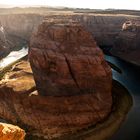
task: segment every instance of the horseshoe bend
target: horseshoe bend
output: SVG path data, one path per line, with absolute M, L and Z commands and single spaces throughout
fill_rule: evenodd
M 80 23 L 67 19 L 45 19 L 39 26 L 36 32 L 34 32 L 30 40 L 29 53 L 29 63 L 26 58 L 25 59 L 13 65 L 8 72 L 6 72 L 0 83 L 0 116 L 5 120 L 14 124 L 17 124 L 23 128 L 26 129 L 27 135 L 33 135 L 41 138 L 42 139 L 50 139 L 57 138 L 76 133 L 93 126 L 97 125 L 107 119 L 110 115 L 112 111 L 112 72 L 110 67 L 105 60 L 103 53 L 96 43 L 92 35 Z M 103 129 L 99 130 L 102 132 Z
M 98 23 L 91 25 L 93 20 L 92 16 L 70 15 L 48 16 L 44 17 L 39 15 L 21 15 L 21 19 L 15 20 L 15 22 L 19 22 L 17 27 L 12 25 L 9 21 L 13 18 L 19 18 L 19 14 L 10 16 L 5 15 L 1 17 L 3 25 L 7 25 L 7 29 L 0 24 L 0 44 L 2 47 L 1 52 L 3 57 L 9 53 L 7 57 L 11 59 L 15 51 L 10 53 L 8 52 L 14 48 L 20 44 L 25 45 L 28 43 L 28 47 L 22 47 L 25 49 L 19 51 L 20 57 L 15 61 L 13 61 L 5 67 L 3 69 L 1 63 L 7 64 L 4 58 L 0 62 L 0 118 L 5 123 L 0 125 L 0 139 L 9 140 L 42 140 L 46 139 L 75 140 L 102 140 L 109 139 L 120 127 L 132 105 L 132 98 L 129 94 L 128 90 L 121 82 L 119 83 L 115 76 L 118 74 L 114 73 L 120 70 L 119 75 L 126 76 L 122 67 L 111 62 L 109 58 L 114 56 L 106 56 L 98 45 L 107 41 L 107 43 L 113 42 L 113 38 L 117 45 L 110 51 L 114 54 L 123 55 L 124 51 L 121 53 L 116 53 L 120 51 L 121 45 L 126 44 L 130 47 L 125 36 L 139 32 L 139 22 L 135 21 L 137 24 L 128 21 L 124 23 L 124 19 L 113 17 L 119 24 L 115 32 L 111 28 L 112 38 L 104 38 L 106 31 L 100 32 L 99 34 L 97 27 Z M 28 21 L 32 16 L 35 17 L 27 24 L 26 18 L 29 17 Z M 119 21 L 123 23 L 123 30 L 119 31 L 121 28 Z M 117 33 L 119 32 L 118 39 L 112 37 Z M 117 40 L 123 40 L 122 43 Z M 95 19 L 99 19 L 98 15 Z M 5 129 L 7 133 L 3 133 Z M 5 32 L 5 29 L 10 32 Z M 13 125 L 18 125 L 20 128 Z M 11 123 L 12 125 L 6 124 Z

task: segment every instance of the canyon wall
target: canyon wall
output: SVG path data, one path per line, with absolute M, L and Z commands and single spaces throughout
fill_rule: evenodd
M 0 15 L 0 19 L 1 23 L 5 29 L 5 30 L 7 34 L 7 35 L 11 35 L 19 37 L 25 40 L 29 41 L 31 35 L 33 30 L 42 22 L 43 16 L 35 14 L 12 14 L 10 15 Z
M 42 23 L 43 16 L 32 14 L 22 14 L 20 15 L 16 14 L 14 14 L 9 15 L 0 15 L 0 24 L 1 22 L 0 29 L 0 59 L 4 57 L 10 53 L 12 51 L 16 51 L 20 49 L 24 46 L 27 46 L 27 44 L 29 41 L 31 35 L 34 29 L 37 28 L 38 25 L 41 21 Z
M 45 17 L 49 19 L 53 18 L 68 19 L 72 19 L 72 20 L 80 22 L 81 24 L 85 26 L 88 31 L 91 32 L 96 41 L 98 45 L 99 46 L 103 47 L 104 46 L 113 46 L 115 41 L 115 38 L 121 30 L 122 26 L 123 23 L 128 19 L 130 19 L 127 16 L 119 15 L 118 16 L 114 15 L 110 15 L 92 14 L 72 14 L 70 15 L 55 15 L 47 16 Z
M 110 46 L 114 45 L 115 38 L 121 30 L 123 24 L 126 20 L 134 18 L 134 17 L 131 16 L 131 17 L 123 15 L 114 15 L 88 14 L 69 14 L 65 15 L 61 14 L 57 15 L 46 15 L 46 16 L 34 14 L 17 14 L 13 15 L 0 15 L 0 20 L 5 29 L 8 33 L 8 34 L 12 34 L 17 36 L 21 36 L 23 38 L 27 40 L 29 40 L 30 37 L 32 32 L 41 22 L 44 17 L 48 18 L 52 19 L 51 18 L 72 19 L 81 23 L 93 34 L 96 41 L 99 46 Z
M 125 60 L 135 64 L 140 65 L 140 19 L 134 20 L 135 19 L 124 22 L 123 26 L 122 24 L 122 29 L 119 34 L 118 34 L 116 38 L 114 47 L 112 48 L 111 53 L 116 56 L 120 56 L 119 57 L 124 59 Z
M 84 14 L 78 13 L 72 13 L 66 14 L 62 13 L 56 14 L 57 13 L 49 15 L 49 14 L 44 15 L 36 14 L 20 14 L 4 15 L 0 15 L 0 20 L 4 28 L 5 28 L 7 40 L 9 40 L 11 44 L 12 43 L 14 47 L 11 48 L 13 48 L 16 46 L 20 46 L 20 44 L 26 44 L 26 42 L 28 42 L 32 32 L 34 31 L 44 18 L 52 18 L 71 19 L 79 22 L 83 24 L 89 32 L 91 32 L 96 41 L 98 46 L 99 46 L 106 52 L 112 53 L 112 54 L 124 59 L 130 62 L 135 63 L 139 65 L 138 59 L 139 59 L 137 51 L 138 47 L 136 49 L 135 45 L 138 39 L 136 38 L 135 37 L 134 32 L 126 31 L 122 31 L 122 27 L 125 22 L 128 21 L 132 21 L 139 20 L 140 18 L 139 16 L 132 15 L 114 14 L 94 14 L 82 13 Z M 128 39 L 127 45 L 127 47 L 126 48 L 126 43 L 122 45 L 120 45 L 122 41 L 120 40 L 126 40 L 125 43 Z M 131 39 L 133 40 L 135 38 L 135 43 L 131 43 Z M 13 44 L 16 43 L 16 45 Z M 132 58 L 135 57 L 135 59 Z
M 0 21 L 0 56 L 2 57 L 3 56 L 3 52 L 6 52 L 7 51 L 6 46 L 7 46 L 6 41 L 5 32 L 3 27 Z

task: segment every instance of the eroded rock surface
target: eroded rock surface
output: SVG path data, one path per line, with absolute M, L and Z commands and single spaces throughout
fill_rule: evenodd
M 77 23 L 73 22 L 58 20 L 57 19 L 52 21 L 44 21 L 39 27 L 37 32 L 33 36 L 31 40 L 30 46 L 29 57 L 37 87 L 40 95 L 45 95 L 46 101 L 47 99 L 51 108 L 50 113 L 54 119 L 52 124 L 54 125 L 54 121 L 57 120 L 60 124 L 57 125 L 57 131 L 66 131 L 75 130 L 89 126 L 96 123 L 101 120 L 106 116 L 107 116 L 111 109 L 112 100 L 111 95 L 111 90 L 112 76 L 110 68 L 105 61 L 102 51 L 97 47 L 95 42 L 91 34 L 86 31 L 84 27 Z M 64 119 L 52 114 L 56 110 Z M 49 123 L 51 124 L 51 119 Z
M 69 21 L 59 21 L 55 21 L 42 23 L 39 28 L 37 33 L 33 36 L 31 41 L 30 48 L 29 56 L 34 75 L 38 90 L 39 90 L 40 94 L 54 96 L 67 96 L 83 94 L 93 94 L 98 92 L 107 93 L 110 97 L 111 83 L 111 72 L 110 67 L 106 63 L 102 51 L 97 47 L 95 42 L 91 34 L 84 29 L 84 27 L 76 23 L 69 23 Z
M 85 94 L 72 96 L 63 96 L 59 97 L 49 96 L 41 96 L 36 90 L 36 88 L 32 73 L 29 62 L 25 61 L 22 61 L 13 66 L 10 72 L 8 72 L 0 83 L 0 117 L 8 121 L 9 120 L 18 125 L 27 128 L 26 132 L 35 135 L 42 136 L 46 138 L 58 137 L 66 134 L 74 132 L 95 124 L 103 120 L 109 113 L 111 109 L 112 100 L 111 95 L 111 91 L 104 90 L 89 94 Z M 111 88 L 111 79 L 106 82 L 110 83 L 109 87 Z M 96 81 L 100 84 L 102 81 Z M 105 88 L 104 86 L 99 88 Z M 104 76 L 103 80 L 106 78 Z
M 9 124 L 4 123 L 0 123 L 0 139 L 3 140 L 24 140 L 25 135 L 25 131 L 21 129 L 17 126 L 16 126 Z
M 29 62 L 25 61 L 22 61 L 13 66 L 10 72 L 6 73 L 0 84 L 0 117 L 15 124 L 27 128 L 27 133 L 40 136 L 47 138 L 57 137 L 72 133 L 95 124 L 105 119 L 111 111 L 112 102 L 111 89 L 112 85 L 111 72 L 110 68 L 104 60 L 102 51 L 97 47 L 95 42 L 90 33 L 89 33 L 80 25 L 76 23 L 61 23 L 52 24 L 44 22 L 40 26 L 36 35 L 32 39 L 30 49 L 30 58 L 34 72 L 35 79 L 39 81 L 42 85 L 38 93 L 33 77 Z M 43 94 L 47 96 L 42 96 L 42 86 L 43 88 Z

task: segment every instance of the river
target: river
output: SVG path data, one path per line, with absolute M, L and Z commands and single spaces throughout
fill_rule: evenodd
M 113 79 L 117 80 L 118 81 L 124 86 L 127 88 L 133 99 L 133 105 L 124 122 L 121 126 L 119 130 L 110 140 L 140 140 L 140 67 L 134 65 L 126 62 L 118 58 L 111 56 L 105 55 L 105 59 L 119 68 L 122 72 L 123 73 L 120 73 L 112 69 L 113 75 Z
M 10 55 L 8 55 L 4 58 L 1 60 L 0 61 L 0 69 L 4 69 L 3 68 L 8 66 L 10 64 L 20 59 L 28 54 L 28 48 L 26 47 L 21 48 L 19 51 L 13 51 L 8 54 Z

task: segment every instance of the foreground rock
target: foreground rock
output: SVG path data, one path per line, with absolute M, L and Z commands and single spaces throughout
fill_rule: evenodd
M 3 140 L 24 140 L 25 134 L 24 130 L 21 129 L 17 126 L 16 126 L 9 124 L 4 123 L 0 123 L 0 139 Z
M 58 137 L 71 132 L 71 133 L 83 128 L 93 125 L 102 120 L 107 116 L 111 109 L 111 93 L 99 93 L 78 95 L 66 97 L 40 96 L 36 90 L 36 88 L 33 77 L 31 69 L 29 63 L 26 61 L 22 61 L 13 66 L 12 71 L 7 73 L 3 79 L 0 83 L 0 117 L 11 121 L 15 124 L 19 125 L 26 128 L 28 133 L 33 135 L 42 136 L 46 138 Z

